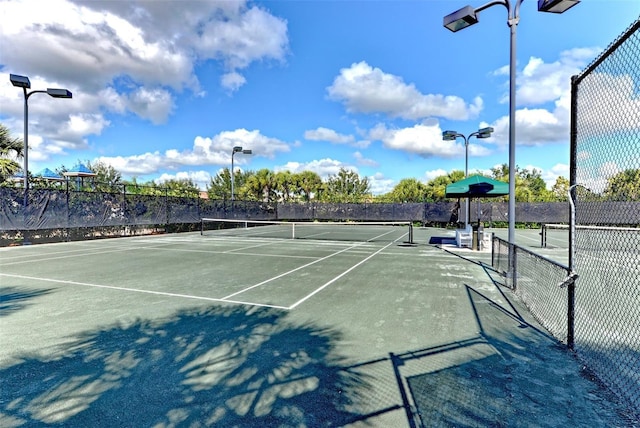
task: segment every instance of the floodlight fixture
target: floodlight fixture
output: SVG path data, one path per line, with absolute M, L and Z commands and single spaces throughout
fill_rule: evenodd
M 478 130 L 476 134 L 475 132 L 477 138 L 483 139 L 491 137 L 491 135 L 494 131 L 494 128 L 492 127 L 487 127 Z
M 29 78 L 26 76 L 11 74 L 10 75 L 10 80 L 13 86 L 28 89 L 31 87 Z
M 559 14 L 564 12 L 574 6 L 578 4 L 581 0 L 538 0 L 538 11 L 542 12 L 557 13 Z
M 468 177 L 468 157 L 469 153 L 468 149 L 469 145 L 469 141 L 471 137 L 482 138 L 486 138 L 490 137 L 494 129 L 491 127 L 485 127 L 469 134 L 470 135 L 465 135 L 453 130 L 447 130 L 442 132 L 442 139 L 445 141 L 454 141 L 458 138 L 462 138 L 464 140 L 465 150 L 465 178 Z M 468 224 L 468 220 L 470 216 L 469 204 L 469 200 L 470 199 L 466 198 L 465 205 L 465 229 Z
M 501 5 L 507 7 L 507 21 L 510 31 L 509 90 L 509 188 L 508 211 L 508 240 L 509 244 L 515 244 L 515 191 L 516 171 L 517 167 L 515 154 L 516 149 L 516 39 L 517 27 L 520 21 L 520 6 L 524 0 L 491 0 L 475 9 L 470 6 L 466 6 L 444 17 L 443 24 L 449 30 L 455 32 L 477 23 L 479 13 L 493 6 Z M 561 13 L 576 5 L 581 0 L 538 0 L 538 10 L 542 12 Z M 509 257 L 509 264 L 510 274 L 516 275 L 513 266 L 513 259 L 510 252 Z M 478 133 L 477 137 L 484 138 L 486 133 Z
M 53 88 L 47 88 L 46 93 L 50 96 L 56 98 L 72 98 L 72 94 L 69 90 L 65 89 Z
M 50 96 L 56 98 L 72 98 L 72 92 L 66 89 L 54 88 L 49 88 L 46 90 L 39 90 L 27 91 L 31 86 L 29 78 L 26 76 L 10 74 L 10 80 L 13 86 L 22 88 L 24 97 L 24 124 L 23 145 L 24 143 L 23 153 L 24 167 L 23 165 L 24 184 L 23 188 L 24 194 L 23 204 L 24 218 L 24 227 L 26 235 L 27 223 L 27 209 L 29 201 L 28 197 L 29 193 L 28 153 L 28 100 L 31 95 L 38 93 L 46 93 Z M 25 243 L 28 242 L 25 234 Z
M 250 149 L 245 149 L 244 150 L 242 146 L 234 146 L 232 150 L 231 157 L 231 169 L 230 173 L 231 179 L 231 199 L 233 202 L 234 198 L 234 155 L 237 153 L 248 154 L 248 155 L 252 154 L 252 150 Z
M 452 32 L 456 32 L 463 29 L 475 24 L 479 22 L 474 8 L 470 6 L 466 6 L 444 17 L 443 21 L 443 25 Z
M 455 131 L 449 130 L 447 130 L 443 132 L 442 135 L 444 141 L 454 141 L 459 136 L 463 136 Z

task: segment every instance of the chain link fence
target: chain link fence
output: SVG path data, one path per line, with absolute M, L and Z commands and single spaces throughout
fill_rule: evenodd
M 521 247 L 494 236 L 492 244 L 492 267 L 506 277 L 507 286 L 516 294 L 529 310 L 534 317 L 539 322 L 555 337 L 562 342 L 571 346 L 573 321 L 569 314 L 570 304 L 567 286 L 571 273 L 568 267 Z M 509 271 L 509 253 L 513 253 L 514 271 Z
M 636 412 L 635 416 L 640 421 L 640 210 L 637 205 L 640 200 L 640 21 L 639 18 L 599 57 L 580 74 L 572 78 L 571 135 L 571 172 L 572 198 L 575 202 L 575 226 L 570 231 L 570 264 L 580 276 L 576 283 L 575 318 L 575 350 L 579 358 L 606 384 Z

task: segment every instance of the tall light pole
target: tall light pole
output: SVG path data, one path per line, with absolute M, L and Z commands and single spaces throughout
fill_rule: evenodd
M 26 76 L 10 74 L 10 80 L 13 86 L 22 88 L 24 96 L 24 131 L 23 140 L 24 146 L 23 151 L 24 165 L 23 169 L 24 179 L 24 195 L 23 206 L 25 219 L 27 214 L 29 182 L 28 175 L 28 100 L 30 96 L 36 93 L 46 93 L 50 96 L 56 98 L 72 98 L 72 94 L 69 90 L 65 89 L 48 88 L 45 90 L 39 90 L 27 91 L 31 86 L 29 78 Z M 25 220 L 25 222 L 24 226 L 26 230 L 27 225 Z
M 490 127 L 486 127 L 481 129 L 466 136 L 455 131 L 449 130 L 443 132 L 442 134 L 443 140 L 448 141 L 454 141 L 458 138 L 463 138 L 465 146 L 465 178 L 468 177 L 468 146 L 470 138 L 474 136 L 481 139 L 489 138 L 494 131 L 494 128 Z M 468 224 L 469 212 L 469 198 L 466 198 L 465 205 L 465 230 Z
M 515 182 L 516 164 L 515 157 L 516 135 L 516 124 L 515 120 L 516 108 L 515 89 L 516 67 L 516 30 L 520 19 L 519 15 L 520 5 L 525 0 L 493 0 L 477 8 L 466 6 L 444 17 L 443 24 L 449 30 L 456 32 L 478 22 L 477 13 L 496 5 L 502 5 L 506 7 L 508 12 L 508 18 L 507 23 L 510 28 L 510 67 L 509 78 L 510 82 L 509 89 L 509 187 L 508 220 L 509 225 L 508 234 L 509 243 L 515 244 Z M 538 11 L 556 13 L 562 13 L 577 4 L 581 0 L 538 0 Z
M 244 149 L 240 146 L 235 146 L 232 151 L 231 158 L 231 198 L 232 202 L 235 198 L 234 197 L 234 155 L 237 153 L 248 154 L 248 155 L 252 154 L 252 150 L 248 149 Z

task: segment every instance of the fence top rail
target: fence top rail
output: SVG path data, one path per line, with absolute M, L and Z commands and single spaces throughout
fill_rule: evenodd
M 512 245 L 519 250 L 517 251 L 523 252 L 532 257 L 537 258 L 564 270 L 568 273 L 570 272 L 570 268 L 563 264 L 551 259 L 522 247 L 515 244 Z M 502 245 L 510 247 L 511 245 L 509 242 L 494 235 L 494 240 L 498 241 Z
M 585 69 L 577 75 L 572 76 L 572 84 L 577 85 L 596 68 L 603 62 L 638 29 L 640 28 L 640 19 L 638 19 L 631 23 L 628 29 L 609 45 L 609 47 L 604 51 Z

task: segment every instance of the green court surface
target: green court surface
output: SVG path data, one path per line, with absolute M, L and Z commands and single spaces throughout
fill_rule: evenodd
M 304 239 L 281 239 L 190 233 L 0 248 L 0 426 L 143 427 L 195 426 L 306 427 L 554 426 L 625 426 L 614 400 L 584 373 L 578 361 L 531 317 L 490 268 L 491 253 L 428 243 L 454 236 L 451 230 L 414 228 L 415 245 L 406 245 L 401 235 L 388 242 L 362 242 Z

